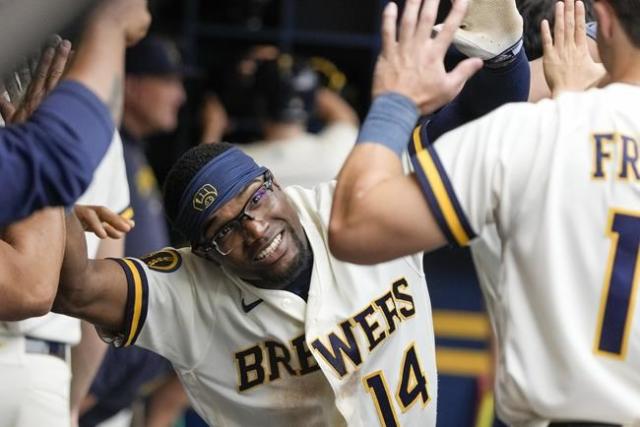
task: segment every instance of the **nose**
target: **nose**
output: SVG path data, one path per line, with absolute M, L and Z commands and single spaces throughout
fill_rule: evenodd
M 263 237 L 267 230 L 269 225 L 267 221 L 257 218 L 246 215 L 242 223 L 243 227 L 242 226 L 243 230 L 247 243 L 252 243 L 257 240 Z

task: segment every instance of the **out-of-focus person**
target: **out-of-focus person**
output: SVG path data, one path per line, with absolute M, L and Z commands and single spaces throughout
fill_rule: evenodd
M 159 188 L 145 153 L 146 146 L 145 139 L 156 134 L 172 132 L 177 126 L 179 109 L 186 100 L 182 77 L 190 70 L 183 66 L 178 49 L 171 40 L 155 35 L 150 35 L 126 52 L 124 106 L 121 130 L 131 203 L 136 218 L 136 226 L 126 237 L 124 255 L 129 256 L 140 256 L 152 251 L 169 245 L 169 234 Z M 108 352 L 81 406 L 79 424 L 83 427 L 97 425 L 123 410 L 127 413 L 117 418 L 126 423 L 132 413 L 127 410 L 150 383 L 158 383 L 174 375 L 170 365 L 164 358 L 141 348 L 128 348 L 118 352 Z M 154 407 L 153 412 L 148 414 L 152 419 L 169 406 Z M 173 400 L 186 402 L 186 398 L 179 388 Z M 170 418 L 181 410 L 183 404 L 171 410 Z
M 265 140 L 241 146 L 242 149 L 260 164 L 268 167 L 277 175 L 284 186 L 297 185 L 308 187 L 334 179 L 356 140 L 358 129 L 358 119 L 354 110 L 337 93 L 325 88 L 319 88 L 318 77 L 316 73 L 306 61 L 295 59 L 287 54 L 276 54 L 273 58 L 256 60 L 254 72 L 256 102 Z M 326 125 L 317 135 L 307 131 L 308 121 L 313 110 Z

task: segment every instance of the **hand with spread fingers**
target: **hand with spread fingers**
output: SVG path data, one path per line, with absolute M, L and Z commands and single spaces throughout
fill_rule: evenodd
M 585 7 L 583 1 L 565 0 L 564 2 L 560 1 L 556 4 L 554 32 L 552 36 L 549 22 L 545 19 L 541 25 L 541 32 L 543 47 L 543 63 L 545 77 L 554 97 L 564 91 L 581 91 L 597 85 L 605 76 L 606 72 L 603 65 L 595 62 L 589 52 L 586 31 Z
M 38 107 L 46 96 L 56 87 L 64 72 L 68 62 L 71 50 L 71 43 L 56 36 L 47 45 L 41 53 L 37 67 L 33 73 L 25 66 L 21 67 L 16 74 L 12 74 L 11 78 L 15 85 L 5 84 L 9 93 L 9 100 L 0 96 L 0 113 L 7 124 L 21 123 L 27 120 Z
M 120 239 L 134 227 L 135 223 L 124 215 L 119 215 L 105 207 L 101 206 L 79 205 L 75 205 L 74 211 L 83 227 L 84 231 L 88 232 L 92 232 L 101 239 L 109 238 L 116 239 Z
M 435 36 L 431 36 L 439 5 L 439 0 L 408 0 L 397 32 L 397 5 L 391 1 L 384 10 L 382 29 L 382 50 L 374 71 L 373 96 L 375 97 L 386 92 L 395 92 L 405 96 L 414 101 L 423 115 L 431 113 L 451 101 L 461 90 L 467 80 L 482 67 L 483 61 L 477 58 L 466 59 L 457 65 L 451 72 L 447 72 L 444 65 L 444 58 L 455 33 L 463 19 L 467 9 L 468 0 L 457 0 L 453 2 L 451 13 Z

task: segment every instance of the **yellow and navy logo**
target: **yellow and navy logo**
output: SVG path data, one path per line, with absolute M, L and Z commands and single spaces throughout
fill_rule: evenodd
M 150 269 L 163 272 L 171 272 L 176 271 L 180 267 L 182 262 L 181 255 L 176 251 L 172 249 L 165 249 L 150 254 L 140 258 Z
M 218 195 L 217 189 L 210 184 L 204 184 L 195 194 L 193 198 L 193 206 L 195 210 L 201 212 L 208 208 L 216 199 Z

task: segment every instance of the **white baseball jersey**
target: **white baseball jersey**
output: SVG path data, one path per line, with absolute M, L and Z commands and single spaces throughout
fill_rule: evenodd
M 435 426 L 437 384 L 431 311 L 420 256 L 408 257 L 370 267 L 358 266 L 337 261 L 328 252 L 327 230 L 334 184 L 324 184 L 311 191 L 292 186 L 285 191 L 297 210 L 315 256 L 308 301 L 286 290 L 267 290 L 250 285 L 212 262 L 195 256 L 187 249 L 167 249 L 140 259 L 119 260 L 128 278 L 129 290 L 123 339 L 125 345 L 136 344 L 163 355 L 172 362 L 184 385 L 194 408 L 213 426 L 418 426 Z
M 441 137 L 432 148 L 424 148 L 419 130 L 415 133 L 413 162 L 428 203 L 444 234 L 456 245 L 471 244 L 498 342 L 497 409 L 502 419 L 516 425 L 545 425 L 545 420 L 589 420 L 628 425 L 640 423 L 640 319 L 635 306 L 640 278 L 640 119 L 636 110 L 640 102 L 640 87 L 616 83 L 600 90 L 564 95 L 554 101 L 506 106 L 490 115 Z
M 310 188 L 320 183 L 324 183 L 336 178 L 344 162 L 352 149 L 358 134 L 358 128 L 354 124 L 343 122 L 338 122 L 329 125 L 318 134 L 312 134 L 306 133 L 298 137 L 275 141 L 264 141 L 238 146 L 245 152 L 253 158 L 257 163 L 270 169 L 280 184 L 284 186 L 297 185 Z
M 117 213 L 122 213 L 129 208 L 129 190 L 124 162 L 122 142 L 119 134 L 116 130 L 108 150 L 95 171 L 91 184 L 78 201 L 77 204 L 105 206 Z M 79 319 L 53 313 L 47 315 L 16 322 L 7 323 L 8 329 L 14 333 L 16 332 L 38 338 L 46 339 L 75 345 L 80 341 L 81 335 Z M 85 233 L 87 244 L 88 257 L 95 258 L 100 240 L 94 233 Z

